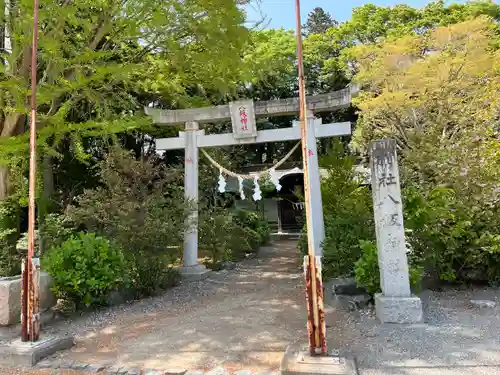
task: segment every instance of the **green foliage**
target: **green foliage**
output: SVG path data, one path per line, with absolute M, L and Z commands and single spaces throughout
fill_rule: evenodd
M 203 210 L 199 217 L 199 225 L 200 247 L 201 250 L 208 253 L 212 264 L 216 265 L 221 262 L 227 260 L 231 260 L 233 255 L 232 253 L 234 238 L 238 226 L 233 215 L 232 215 L 224 209 L 219 207 Z M 243 248 L 245 247 L 244 238 L 239 238 L 240 243 Z
M 17 232 L 13 229 L 9 229 L 5 230 L 0 230 L 0 277 L 4 277 L 20 275 L 21 271 L 22 255 L 17 250 L 15 244 L 13 244 L 11 239 Z
M 217 267 L 222 261 L 229 260 L 237 261 L 243 258 L 246 253 L 256 252 L 260 246 L 266 243 L 270 237 L 270 229 L 268 223 L 261 219 L 257 213 L 244 210 L 230 210 L 219 207 L 211 207 L 213 208 L 203 210 L 200 216 L 199 228 L 200 236 L 200 248 L 210 255 L 210 267 Z
M 77 198 L 77 204 L 68 207 L 67 212 L 68 219 L 77 226 L 114 240 L 125 250 L 134 253 L 163 254 L 168 251 L 173 256 L 179 255 L 176 246 L 182 245 L 185 223 L 191 204 L 185 200 L 179 174 L 154 163 L 153 160 L 136 160 L 133 155 L 120 149 L 115 148 L 109 152 L 105 158 L 99 165 L 99 170 L 102 186 L 95 189 L 87 190 Z
M 449 157 L 446 151 L 458 146 L 472 149 L 479 146 L 477 136 L 486 141 L 492 135 L 498 105 L 497 92 L 500 81 L 498 73 L 499 53 L 492 49 L 491 42 L 494 38 L 492 29 L 494 25 L 489 19 L 479 18 L 473 20 L 433 30 L 425 35 L 407 36 L 380 44 L 359 46 L 352 51 L 356 59 L 358 71 L 356 78 L 366 89 L 355 101 L 361 110 L 360 122 L 357 127 L 353 143 L 360 151 L 365 151 L 369 140 L 389 136 L 395 138 L 400 148 L 406 151 L 408 155 L 418 161 L 420 167 L 431 167 L 436 153 Z M 468 153 L 461 153 L 455 158 L 464 158 Z
M 364 287 L 369 292 L 373 294 L 381 291 L 380 282 L 380 277 L 378 263 L 378 257 L 376 245 L 371 241 L 362 240 L 359 244 L 361 251 L 361 256 L 355 263 L 355 277 L 357 284 Z
M 270 240 L 271 230 L 268 222 L 264 219 L 256 212 L 245 210 L 236 210 L 235 216 L 236 214 L 237 223 L 242 227 L 247 228 L 251 230 L 256 232 L 259 236 L 259 244 L 263 245 L 267 244 Z
M 187 3 L 175 0 L 167 3 L 145 0 L 127 0 L 120 2 L 104 0 L 97 3 L 88 1 L 60 3 L 42 0 L 40 4 L 40 25 L 44 26 L 39 38 L 39 84 L 37 96 L 38 114 L 45 127 L 62 132 L 66 121 L 77 113 L 88 120 L 102 121 L 125 112 L 138 110 L 136 93 L 160 94 L 169 102 L 189 102 L 190 87 L 196 87 L 200 91 L 223 91 L 239 76 L 240 67 L 237 63 L 247 35 L 247 29 L 243 28 L 244 14 L 233 0 L 198 0 Z M 26 104 L 29 94 L 28 85 L 30 42 L 32 31 L 32 20 L 25 14 L 32 14 L 32 4 L 23 0 L 11 5 L 6 21 L 13 53 L 2 55 L 9 62 L 2 65 L 3 82 L 2 87 L 5 121 L 0 126 L 3 135 L 15 135 L 19 116 L 29 113 Z M 206 63 L 217 60 L 217 64 Z
M 161 291 L 177 285 L 180 280 L 180 273 L 175 269 L 171 267 L 171 257 L 167 256 L 134 253 L 129 255 L 130 259 L 128 263 L 131 280 L 131 286 L 136 298 L 154 295 Z
M 12 276 L 19 275 L 21 271 L 22 254 L 16 249 L 16 244 L 19 237 L 18 226 L 18 215 L 19 205 L 12 199 L 8 199 L 0 203 L 0 276 Z
M 307 21 L 303 28 L 304 28 L 306 35 L 315 34 L 321 34 L 326 32 L 330 28 L 339 24 L 333 20 L 332 16 L 328 13 L 324 11 L 321 7 L 315 7 L 313 11 L 309 13 Z
M 91 233 L 80 233 L 67 240 L 59 246 L 53 248 L 43 257 L 43 264 L 53 278 L 53 291 L 57 297 L 67 299 L 74 302 L 78 307 L 87 306 L 85 307 L 107 304 L 109 293 L 126 284 L 128 279 L 125 257 L 120 247 L 108 240 Z
M 43 228 L 43 236 L 50 246 L 56 245 L 62 241 L 76 228 L 94 233 L 110 239 L 123 249 L 127 261 L 125 266 L 131 280 L 130 288 L 136 298 L 155 294 L 159 291 L 177 283 L 178 275 L 170 266 L 180 255 L 186 221 L 191 204 L 185 200 L 180 182 L 180 177 L 177 173 L 167 169 L 153 159 L 135 159 L 132 154 L 118 148 L 112 148 L 97 165 L 97 169 L 101 186 L 94 189 L 88 189 L 76 198 L 76 204 L 68 207 L 63 216 L 48 215 Z
M 477 281 L 497 283 L 500 279 L 499 246 L 500 233 L 498 188 L 500 179 L 500 145 L 498 141 L 498 89 L 500 82 L 498 71 L 499 53 L 494 44 L 498 37 L 497 25 L 490 19 L 479 17 L 467 21 L 433 29 L 422 35 L 409 35 L 377 44 L 360 46 L 354 49 L 358 65 L 357 79 L 366 89 L 356 100 L 362 112 L 352 144 L 363 152 L 371 140 L 390 136 L 398 143 L 403 181 L 405 185 L 405 226 L 408 230 L 407 237 L 413 249 L 412 256 L 425 267 L 426 272 L 434 273 L 443 281 Z M 489 3 L 490 10 L 499 6 Z
M 413 256 L 417 259 L 431 272 L 436 274 L 443 281 L 480 281 L 494 283 L 500 282 L 500 236 L 498 215 L 500 211 L 498 203 L 492 206 L 483 205 L 479 206 L 470 206 L 469 202 L 462 200 L 452 188 L 438 187 L 433 189 L 427 193 L 423 192 L 421 187 L 412 186 L 405 189 L 405 223 L 408 230 L 408 239 L 413 249 Z
M 362 251 L 362 255 L 355 264 L 355 278 L 358 285 L 364 287 L 369 292 L 373 294 L 376 293 L 381 292 L 380 279 L 380 273 L 378 263 L 378 254 L 376 245 L 371 241 L 362 240 L 359 245 Z M 410 285 L 413 291 L 417 293 L 420 291 L 420 288 L 423 271 L 423 267 L 420 266 L 410 265 L 409 272 Z
M 360 185 L 361 178 L 355 170 L 355 157 L 345 154 L 341 141 L 333 141 L 329 154 L 321 160 L 321 166 L 326 169 L 327 175 L 322 181 L 322 194 L 325 228 L 325 239 L 323 245 L 323 272 L 325 279 L 333 277 L 350 276 L 354 273 L 354 265 L 361 255 L 359 240 L 371 240 L 374 236 L 374 228 L 371 195 L 368 189 Z M 300 244 L 303 253 L 307 253 L 307 240 L 303 234 Z
M 59 214 L 50 214 L 46 216 L 40 231 L 40 240 L 43 241 L 45 249 L 50 249 L 59 246 L 71 237 L 75 231 L 74 224 L 70 222 L 69 218 L 67 216 Z

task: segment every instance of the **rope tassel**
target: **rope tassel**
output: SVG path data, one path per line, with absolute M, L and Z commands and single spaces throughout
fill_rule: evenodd
M 277 176 L 276 171 L 273 167 L 269 171 L 269 176 L 271 183 L 273 183 L 275 187 L 278 192 L 281 190 L 282 186 L 279 182 L 279 180 Z
M 227 184 L 225 178 L 224 179 L 222 168 L 220 171 L 218 183 L 218 190 L 220 193 L 224 193 Z
M 253 197 L 252 195 L 254 201 L 258 201 L 262 199 L 261 189 L 260 188 L 258 180 L 259 180 L 259 176 L 255 174 L 254 179 L 254 192 Z
M 240 195 L 241 200 L 245 200 L 246 198 L 243 187 L 243 178 L 240 176 L 238 176 L 239 189 Z

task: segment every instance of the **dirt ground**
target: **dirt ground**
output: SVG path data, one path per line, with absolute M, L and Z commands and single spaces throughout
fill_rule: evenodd
M 214 273 L 205 281 L 185 283 L 161 296 L 107 309 L 66 321 L 58 321 L 42 329 L 47 334 L 69 332 L 76 335 L 76 345 L 72 350 L 59 353 L 49 360 L 65 360 L 88 363 L 142 368 L 208 370 L 221 366 L 231 372 L 242 369 L 254 371 L 276 371 L 287 345 L 297 341 L 306 342 L 306 314 L 302 272 L 296 242 L 278 242 L 274 247 L 265 248 L 257 259 L 245 261 L 233 270 Z M 419 324 L 405 325 L 380 324 L 371 309 L 352 312 L 326 308 L 327 335 L 330 348 L 356 356 L 360 375 L 500 375 L 500 291 L 492 288 L 454 288 L 437 292 L 427 291 L 421 294 L 425 320 Z M 0 368 L 0 375 L 15 375 L 19 374 L 42 375 L 56 374 L 81 375 L 77 372 L 42 370 L 30 372 Z M 489 300 L 497 304 L 491 308 L 477 308 L 470 303 L 471 299 Z M 4 339 L 9 333 L 3 330 Z
M 245 261 L 233 270 L 214 273 L 205 281 L 187 283 L 171 290 L 163 296 L 138 302 L 99 313 L 70 322 L 60 322 L 49 328 L 53 332 L 71 331 L 77 334 L 77 344 L 72 350 L 60 353 L 51 359 L 71 360 L 86 363 L 112 363 L 119 366 L 146 368 L 169 368 L 210 369 L 216 366 L 223 366 L 229 370 L 248 369 L 256 371 L 277 369 L 286 347 L 297 339 L 306 338 L 306 321 L 305 298 L 298 250 L 295 242 L 284 241 L 273 247 L 264 248 L 257 259 Z

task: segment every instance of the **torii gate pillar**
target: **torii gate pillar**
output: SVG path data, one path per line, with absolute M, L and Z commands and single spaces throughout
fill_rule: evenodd
M 307 118 L 307 136 L 306 143 L 308 152 L 309 164 L 308 176 L 304 175 L 304 179 L 307 179 L 309 197 L 308 198 L 311 203 L 311 215 L 313 232 L 313 239 L 316 256 L 322 256 L 323 252 L 322 247 L 325 236 L 323 210 L 321 191 L 321 179 L 319 171 L 319 166 L 317 150 L 317 138 L 315 132 L 316 127 L 322 125 L 322 120 L 315 117 L 312 111 L 308 111 Z M 300 127 L 300 121 L 293 121 L 293 127 Z
M 203 135 L 204 131 L 199 129 L 199 124 L 194 121 L 188 121 L 185 126 L 185 132 L 181 132 L 180 137 L 184 138 L 185 142 L 185 172 L 184 185 L 185 197 L 193 206 L 187 220 L 187 225 L 184 236 L 183 265 L 180 269 L 180 271 L 184 277 L 192 279 L 201 278 L 210 271 L 202 264 L 198 264 L 198 209 L 199 187 L 198 174 L 199 170 L 199 152 L 197 144 L 198 135 Z

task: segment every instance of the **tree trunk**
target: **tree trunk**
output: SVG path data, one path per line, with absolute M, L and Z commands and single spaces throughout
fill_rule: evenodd
M 8 196 L 9 194 L 10 189 L 9 174 L 9 170 L 7 166 L 0 165 L 0 202 L 4 201 Z

